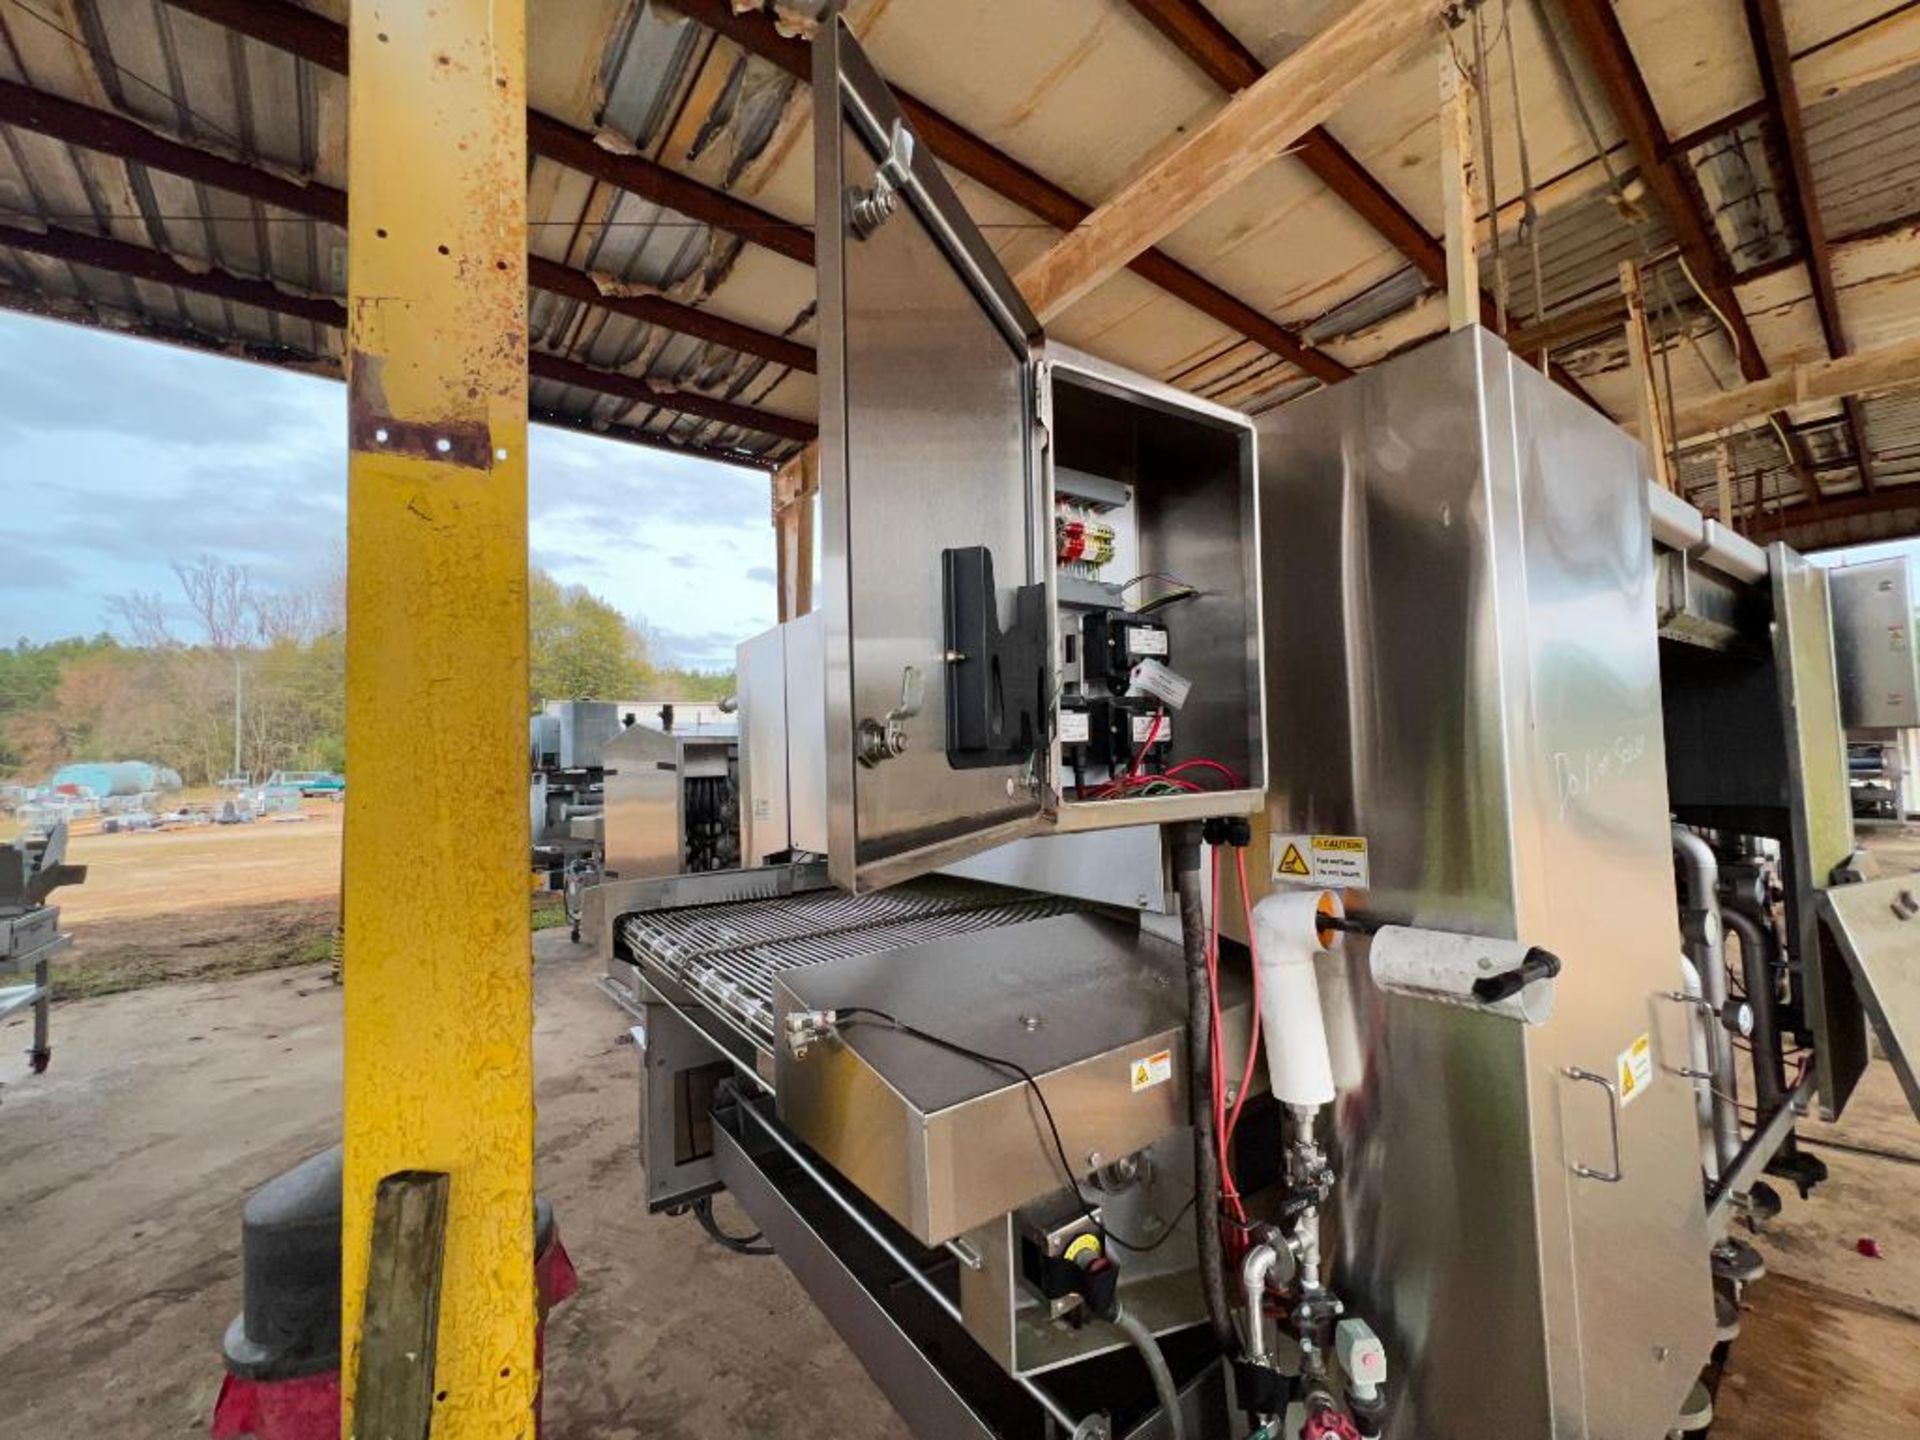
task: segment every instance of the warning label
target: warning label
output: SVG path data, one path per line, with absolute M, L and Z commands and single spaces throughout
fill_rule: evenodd
M 1644 1033 L 1617 1057 L 1617 1084 L 1622 1107 L 1631 1103 L 1652 1086 L 1654 1071 L 1650 1034 Z
M 1272 878 L 1279 881 L 1303 882 L 1326 888 L 1345 889 L 1366 889 L 1370 882 L 1368 843 L 1363 837 L 1320 835 L 1280 835 L 1272 839 Z
M 1137 1059 L 1131 1063 L 1131 1090 L 1136 1093 L 1169 1081 L 1172 1077 L 1172 1055 L 1170 1050 L 1163 1050 L 1149 1056 Z

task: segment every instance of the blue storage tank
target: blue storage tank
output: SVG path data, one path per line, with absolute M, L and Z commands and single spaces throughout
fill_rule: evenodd
M 68 785 L 82 787 L 98 797 L 133 795 L 157 791 L 169 791 L 181 788 L 181 777 L 174 770 L 143 761 L 122 761 L 118 762 L 76 762 L 60 767 L 49 783 L 56 788 Z

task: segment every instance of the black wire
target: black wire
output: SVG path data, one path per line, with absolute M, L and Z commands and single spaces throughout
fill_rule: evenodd
M 1032 1073 L 1015 1061 L 987 1054 L 912 1026 L 885 1012 L 865 1006 L 847 1006 L 836 1009 L 835 1016 L 843 1024 L 850 1018 L 868 1017 L 923 1042 L 984 1064 L 1013 1072 L 1021 1078 L 1037 1100 L 1047 1124 L 1059 1164 L 1086 1218 L 1103 1236 L 1107 1233 L 1094 1207 L 1080 1186 L 1075 1169 L 1069 1160 L 1057 1122 L 1039 1083 Z
M 730 1251 L 747 1256 L 770 1256 L 776 1253 L 774 1246 L 755 1243 L 763 1240 L 762 1232 L 757 1231 L 745 1236 L 735 1236 L 725 1231 L 712 1213 L 711 1197 L 703 1196 L 693 1201 L 691 1208 L 695 1218 L 710 1238 Z
M 1165 1230 L 1157 1239 L 1145 1244 L 1131 1243 L 1108 1230 L 1107 1238 L 1110 1243 L 1134 1254 L 1148 1254 L 1156 1250 L 1175 1234 L 1180 1223 L 1195 1206 L 1198 1198 L 1196 1192 L 1166 1224 Z

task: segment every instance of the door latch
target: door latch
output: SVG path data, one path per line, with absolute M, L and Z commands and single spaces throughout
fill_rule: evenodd
M 910 184 L 914 150 L 914 136 L 901 120 L 895 120 L 889 134 L 888 153 L 879 165 L 872 185 L 863 189 L 856 186 L 848 191 L 848 222 L 858 238 L 867 239 L 897 212 L 900 191 Z
M 907 666 L 903 668 L 900 701 L 880 721 L 865 717 L 858 724 L 858 761 L 863 767 L 871 768 L 905 753 L 910 742 L 904 724 L 921 712 L 924 696 L 924 679 L 918 667 Z

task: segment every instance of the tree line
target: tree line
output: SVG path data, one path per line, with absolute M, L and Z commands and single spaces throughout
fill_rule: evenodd
M 305 590 L 262 587 L 246 567 L 207 556 L 173 566 L 180 596 L 136 592 L 113 599 L 114 632 L 37 644 L 24 640 L 0 651 L 0 776 L 31 783 L 74 760 L 145 759 L 176 769 L 190 786 L 214 783 L 235 769 L 257 781 L 278 769 L 344 770 L 345 574 Z M 654 664 L 651 632 L 581 585 L 565 586 L 537 569 L 529 576 L 530 712 L 549 699 L 720 699 L 733 690 L 732 673 L 688 671 Z

